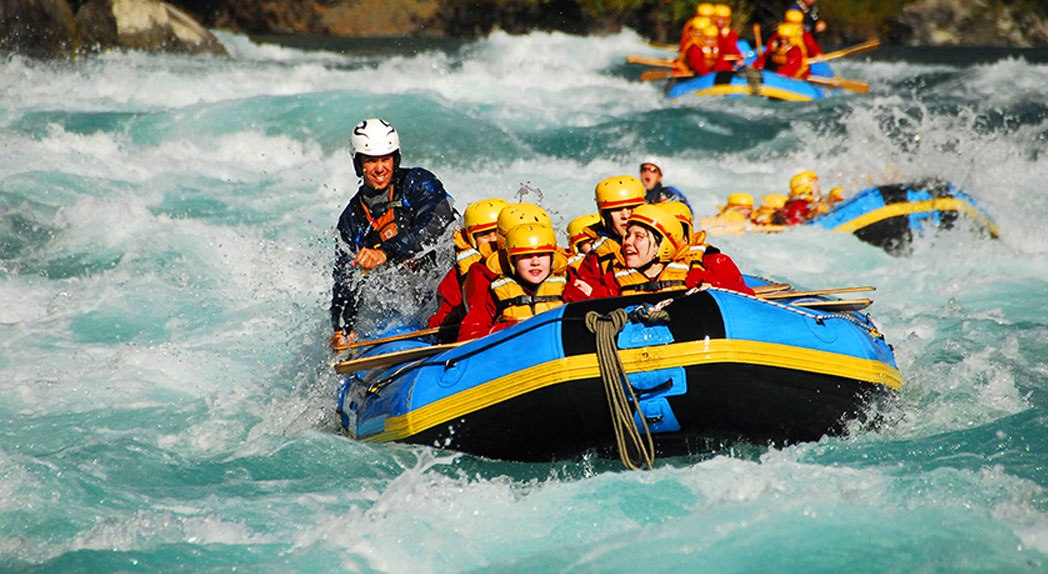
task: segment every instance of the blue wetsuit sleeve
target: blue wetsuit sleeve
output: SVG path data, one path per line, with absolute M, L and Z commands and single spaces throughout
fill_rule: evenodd
M 404 177 L 404 190 L 403 201 L 407 209 L 411 210 L 413 227 L 409 229 L 399 229 L 397 235 L 382 243 L 382 248 L 391 260 L 400 261 L 408 259 L 418 254 L 424 247 L 441 237 L 454 220 L 455 216 L 450 197 L 434 174 L 422 168 L 413 168 Z
M 333 283 L 331 309 L 331 320 L 333 331 L 342 330 L 351 331 L 353 327 L 353 319 L 356 314 L 356 290 L 355 269 L 351 266 L 352 256 L 343 249 L 339 248 L 336 251 L 336 257 L 333 272 Z
M 342 330 L 351 331 L 353 327 L 353 319 L 356 315 L 357 287 L 359 280 L 359 270 L 352 265 L 355 253 L 361 247 L 364 231 L 360 225 L 351 201 L 340 217 L 337 230 L 340 238 L 336 246 L 335 261 L 332 274 L 333 283 L 330 313 L 333 330 Z
M 662 189 L 667 196 L 669 201 L 676 201 L 681 202 L 687 205 L 691 209 L 690 204 L 687 199 L 681 191 L 674 187 L 670 186 L 666 186 Z

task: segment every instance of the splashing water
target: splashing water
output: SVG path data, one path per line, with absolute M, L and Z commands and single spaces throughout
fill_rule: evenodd
M 664 99 L 656 85 L 637 83 L 624 55 L 660 55 L 628 32 L 599 39 L 542 33 L 492 37 L 443 49 L 392 54 L 294 50 L 220 33 L 231 59 L 115 53 L 72 63 L 38 63 L 12 56 L 0 64 L 0 145 L 0 349 L 0 570 L 46 572 L 255 570 L 260 571 L 621 571 L 633 568 L 697 571 L 1043 571 L 1048 563 L 1048 309 L 1048 237 L 1040 231 L 1048 214 L 1043 150 L 1048 139 L 1048 66 L 1016 56 L 983 63 L 923 63 L 917 50 L 889 60 L 854 59 L 836 64 L 839 75 L 871 82 L 873 92 L 802 104 L 741 100 Z M 668 182 L 683 190 L 699 215 L 711 213 L 730 192 L 781 193 L 793 172 L 814 168 L 826 184 L 854 191 L 868 185 L 940 176 L 976 196 L 1003 232 L 996 242 L 958 231 L 921 239 L 910 257 L 895 258 L 850 236 L 815 228 L 718 240 L 744 271 L 809 288 L 872 284 L 878 287 L 871 313 L 893 346 L 906 381 L 889 428 L 780 449 L 749 445 L 692 459 L 665 460 L 651 473 L 626 473 L 604 459 L 516 465 L 400 445 L 363 445 L 337 435 L 327 321 L 335 221 L 357 184 L 347 148 L 349 128 L 364 116 L 388 118 L 401 132 L 405 165 L 426 167 L 439 175 L 459 207 L 489 195 L 542 202 L 559 227 L 592 208 L 592 186 L 606 176 L 635 172 L 642 157 L 660 161 Z M 392 288 L 385 308 L 403 309 L 411 297 Z

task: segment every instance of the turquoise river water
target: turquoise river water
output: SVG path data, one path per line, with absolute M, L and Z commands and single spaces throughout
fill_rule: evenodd
M 657 85 L 639 82 L 625 55 L 663 56 L 629 31 L 596 39 L 555 34 L 506 35 L 431 49 L 306 50 L 222 34 L 231 58 L 114 54 L 63 63 L 39 63 L 12 56 L 0 62 L 0 519 L 0 571 L 7 572 L 936 572 L 1047 572 L 1048 566 L 1048 68 L 1044 52 L 975 58 L 906 49 L 838 62 L 840 75 L 871 83 L 873 91 L 800 105 L 748 100 L 665 100 Z M 905 381 L 891 426 L 779 449 L 749 444 L 696 457 L 660 460 L 652 472 L 626 472 L 614 461 L 586 459 L 536 464 L 497 462 L 422 447 L 360 444 L 338 434 L 327 313 L 335 220 L 357 185 L 347 149 L 349 130 L 360 118 L 377 115 L 392 121 L 402 133 L 404 164 L 434 170 L 462 207 L 492 194 L 541 202 L 559 225 L 592 209 L 592 188 L 603 177 L 635 172 L 641 158 L 654 157 L 703 216 L 732 192 L 783 192 L 792 173 L 808 168 L 847 190 L 929 176 L 946 178 L 977 198 L 1002 229 L 996 242 L 956 230 L 920 240 L 909 257 L 893 257 L 846 234 L 814 229 L 718 239 L 744 271 L 812 288 L 875 284 L 871 315 L 892 343 Z

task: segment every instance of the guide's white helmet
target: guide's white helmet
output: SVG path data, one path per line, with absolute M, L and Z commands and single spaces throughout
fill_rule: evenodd
M 400 141 L 398 132 L 391 124 L 381 118 L 369 118 L 363 120 L 354 127 L 350 137 L 354 166 L 357 175 L 362 177 L 363 171 L 360 155 L 364 155 L 376 157 L 394 154 L 394 168 L 399 167 L 400 153 Z

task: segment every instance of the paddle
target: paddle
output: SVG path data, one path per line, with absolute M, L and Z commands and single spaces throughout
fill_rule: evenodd
M 829 61 L 857 53 L 873 50 L 880 45 L 879 39 L 875 39 L 852 47 L 825 53 L 820 55 L 805 59 L 806 64 Z
M 773 283 L 771 284 L 754 287 L 753 290 L 757 296 L 793 289 L 791 285 L 787 283 Z
M 371 346 L 379 344 L 417 338 L 440 333 L 441 327 L 436 327 L 375 339 L 355 342 L 334 347 L 334 352 L 340 352 L 365 346 Z
M 655 42 L 646 42 L 646 45 L 656 49 L 672 51 L 677 52 L 679 47 L 680 46 L 672 44 Z
M 639 64 L 656 67 L 674 68 L 677 64 L 677 59 L 673 58 L 650 58 L 635 56 L 627 56 L 626 59 L 628 63 Z
M 762 39 L 761 34 L 761 28 L 759 23 L 755 23 L 753 26 L 754 36 L 756 47 L 756 52 L 758 56 L 762 55 L 763 47 Z
M 758 294 L 758 297 L 769 300 L 794 298 L 815 296 L 822 295 L 847 293 L 871 291 L 877 290 L 874 286 L 861 286 L 859 287 L 850 287 L 818 290 L 806 291 L 780 292 Z
M 694 73 L 690 71 L 672 70 L 650 70 L 643 72 L 640 76 L 640 81 L 644 82 L 664 80 L 674 78 L 689 78 L 694 77 Z
M 457 342 L 410 349 L 340 362 L 335 364 L 335 372 L 342 374 L 413 361 L 443 352 L 462 345 L 469 341 Z
M 859 81 L 840 78 L 830 78 L 818 76 L 810 76 L 806 79 L 809 83 L 820 85 L 853 91 L 860 93 L 868 93 L 870 89 L 869 84 Z
M 800 307 L 829 311 L 857 311 L 870 306 L 874 302 L 869 299 L 858 299 L 856 300 L 820 301 L 810 301 L 789 303 L 789 305 Z

